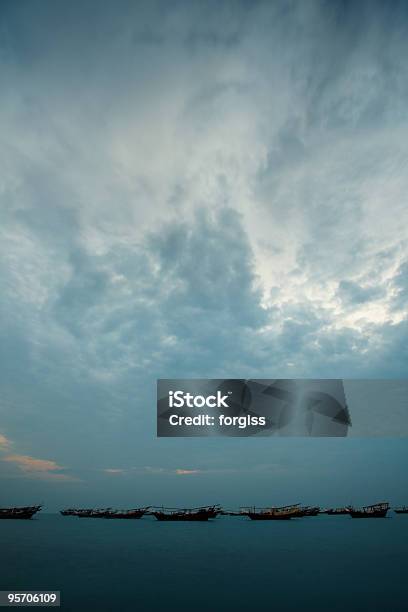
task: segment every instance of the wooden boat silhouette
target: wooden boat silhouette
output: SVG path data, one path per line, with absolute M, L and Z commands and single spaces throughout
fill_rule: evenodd
M 346 515 L 350 513 L 350 511 L 348 507 L 341 507 L 337 508 L 333 508 L 326 510 L 326 512 L 325 513 L 329 515 Z
M 207 506 L 195 508 L 169 508 L 161 507 L 150 512 L 158 521 L 207 521 L 210 519 L 214 518 L 221 513 L 221 508 L 216 505 L 212 506 Z
M 143 508 L 137 508 L 126 510 L 120 510 L 108 511 L 103 518 L 112 519 L 139 519 L 143 517 L 148 511 L 150 507 L 145 507 Z
M 320 512 L 320 507 L 311 507 L 305 506 L 307 507 L 300 507 L 298 510 L 297 517 L 313 516 L 317 516 Z
M 403 506 L 395 508 L 394 507 L 394 512 L 398 514 L 408 514 L 408 506 Z
M 389 502 L 382 502 L 357 509 L 352 507 L 349 508 L 349 513 L 352 518 L 385 518 L 389 509 Z
M 20 507 L 0 508 L 0 519 L 31 519 L 35 514 L 41 510 L 42 506 L 40 504 L 35 506 Z
M 268 507 L 262 508 L 252 507 L 242 510 L 241 514 L 248 516 L 252 520 L 287 520 L 301 516 L 302 516 L 299 504 L 279 507 Z
M 81 518 L 95 518 L 118 519 L 139 519 L 147 513 L 149 507 L 144 507 L 142 508 L 137 508 L 126 510 L 113 510 L 112 508 L 98 509 L 76 509 L 72 508 L 59 511 L 62 516 L 75 516 Z
M 60 514 L 64 516 L 75 516 L 79 518 L 105 518 L 106 513 L 111 511 L 111 508 L 101 509 L 95 509 L 89 508 L 91 509 L 68 509 L 60 511 Z

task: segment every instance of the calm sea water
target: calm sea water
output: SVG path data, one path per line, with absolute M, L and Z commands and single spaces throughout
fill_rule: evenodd
M 84 519 L 42 513 L 33 521 L 0 521 L 0 546 L 1 554 L 0 589 L 26 590 L 53 589 L 61 591 L 62 610 L 133 611 L 231 611 L 255 609 L 285 611 L 376 611 L 399 612 L 408 609 L 407 571 L 408 567 L 408 516 L 395 516 L 382 520 L 354 520 L 346 516 L 330 517 L 324 515 L 282 522 L 254 522 L 242 517 L 221 517 L 210 523 L 161 523 L 150 517 L 132 521 Z

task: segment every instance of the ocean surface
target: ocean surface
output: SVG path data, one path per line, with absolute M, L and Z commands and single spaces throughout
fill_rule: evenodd
M 42 513 L 32 521 L 0 520 L 0 588 L 4 590 L 61 590 L 61 609 L 76 611 L 198 611 L 274 610 L 279 611 L 368 611 L 405 612 L 408 608 L 408 515 L 400 516 L 390 513 L 390 518 L 357 520 L 346 516 L 319 516 L 287 521 L 254 522 L 242 517 L 220 517 L 208 523 L 161 523 L 150 517 L 134 520 L 81 519 Z

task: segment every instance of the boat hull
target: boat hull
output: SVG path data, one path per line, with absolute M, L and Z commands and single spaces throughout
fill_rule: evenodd
M 61 516 L 74 516 L 79 518 L 112 519 L 140 519 L 146 514 L 146 510 L 123 512 L 103 511 L 99 512 L 95 511 L 82 511 L 69 510 L 65 511 L 60 511 Z
M 152 513 L 158 521 L 169 521 L 173 522 L 186 521 L 206 521 L 210 518 L 208 514 L 193 514 L 177 515 L 173 515 L 158 513 Z
M 352 518 L 385 518 L 387 514 L 387 510 L 383 510 L 379 511 L 371 512 L 370 513 L 358 511 L 350 511 L 349 513 Z
M 96 514 L 78 514 L 74 516 L 77 516 L 79 518 L 88 518 L 99 519 L 104 518 L 106 517 L 102 514 L 94 513 Z
M 39 507 L 34 509 L 26 510 L 10 509 L 0 510 L 0 520 L 28 520 L 32 519 L 35 514 L 41 509 Z

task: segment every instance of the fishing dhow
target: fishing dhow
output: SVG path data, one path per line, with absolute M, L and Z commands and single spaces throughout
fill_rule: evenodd
M 379 503 L 363 507 L 359 509 L 356 509 L 352 507 L 349 508 L 349 513 L 352 518 L 385 518 L 390 507 L 388 501 Z
M 329 508 L 323 512 L 329 515 L 346 515 L 350 513 L 350 511 L 348 507 L 340 507 L 336 508 Z
M 242 510 L 241 514 L 248 516 L 252 520 L 287 520 L 298 517 L 303 515 L 299 503 L 294 505 L 278 507 L 268 507 L 262 508 L 252 507 Z
M 207 521 L 220 515 L 229 517 L 238 516 L 248 517 L 252 520 L 287 520 L 298 518 L 316 516 L 320 514 L 332 515 L 349 515 L 353 518 L 385 518 L 391 506 L 388 502 L 381 502 L 376 504 L 360 507 L 346 506 L 334 508 L 321 509 L 317 506 L 303 506 L 299 504 L 292 504 L 285 506 L 251 507 L 241 507 L 238 511 L 223 509 L 219 504 L 189 508 L 176 508 L 147 506 L 128 509 L 98 508 L 67 508 L 59 511 L 62 516 L 74 516 L 78 518 L 121 519 L 139 519 L 146 515 L 154 516 L 158 521 L 167 521 L 171 522 L 184 521 Z M 0 519 L 30 519 L 42 509 L 42 505 L 0 508 Z M 396 514 L 408 514 L 408 505 L 393 508 Z
M 126 510 L 112 510 L 111 508 L 101 509 L 67 509 L 60 511 L 60 514 L 64 516 L 75 516 L 81 518 L 95 518 L 118 519 L 139 519 L 148 512 L 149 507 L 144 507 L 142 508 L 137 508 Z
M 149 513 L 159 521 L 208 521 L 209 519 L 216 518 L 217 515 L 221 513 L 221 509 L 217 504 L 212 506 L 206 506 L 195 508 L 166 508 L 164 507 L 155 509 Z
M 42 506 L 40 504 L 35 506 L 16 507 L 4 508 L 0 508 L 0 519 L 31 519 L 35 514 L 41 510 Z
M 319 507 L 318 506 L 314 507 L 304 506 L 306 507 L 299 507 L 297 517 L 316 516 L 321 512 Z

